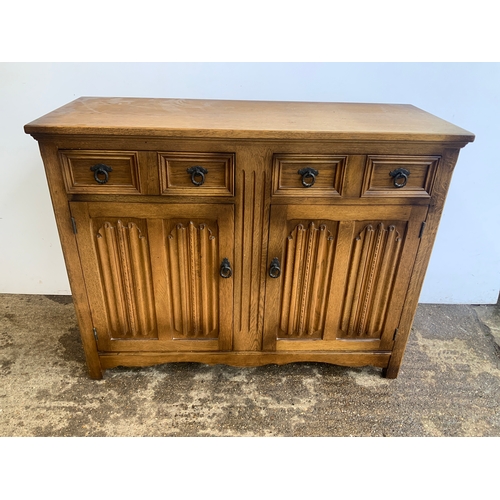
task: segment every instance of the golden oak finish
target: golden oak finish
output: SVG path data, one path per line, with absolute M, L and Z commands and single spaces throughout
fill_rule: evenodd
M 313 178 L 311 174 L 305 176 L 304 183 L 308 184 L 313 183 L 310 187 L 314 187 L 314 192 L 315 196 L 335 197 L 340 196 L 342 188 L 347 157 L 343 156 L 313 155 L 274 155 L 273 162 L 273 196 L 306 197 L 310 196 L 309 190 L 305 189 L 302 181 L 304 176 L 297 174 L 299 170 L 310 168 L 317 171 Z
M 233 366 L 246 367 L 262 366 L 268 364 L 276 364 L 280 365 L 295 362 L 322 362 L 353 367 L 370 365 L 382 368 L 386 366 L 390 357 L 390 352 L 369 352 L 361 354 L 357 352 L 310 352 L 306 351 L 300 352 L 295 351 L 291 352 L 285 351 L 281 352 L 247 352 L 241 353 L 237 352 L 227 353 L 222 352 L 204 353 L 181 352 L 177 353 L 170 352 L 154 353 L 133 353 L 104 354 L 100 357 L 103 370 L 120 366 L 149 366 L 162 363 L 173 362 L 197 362 L 209 364 L 225 364 Z
M 32 122 L 25 127 L 25 131 L 30 134 L 47 133 L 78 135 L 207 138 L 242 139 L 368 140 L 425 141 L 458 142 L 465 144 L 471 141 L 473 134 L 410 105 L 400 104 L 331 103 L 211 100 L 181 99 L 82 97 Z
M 337 345 L 347 345 L 351 340 L 356 342 L 356 350 L 392 349 L 393 334 L 398 324 L 419 241 L 419 232 L 427 211 L 426 207 L 408 206 L 404 209 L 393 207 L 332 207 L 291 205 L 272 206 L 271 213 L 269 255 L 281 262 L 282 276 L 278 279 L 268 275 L 266 290 L 265 332 L 267 349 L 276 349 L 276 341 L 316 340 L 315 345 L 324 344 L 335 351 Z M 363 345 L 359 340 L 378 340 Z
M 200 153 L 184 153 L 159 153 L 161 191 L 162 195 L 193 196 L 234 196 L 234 154 Z M 191 174 L 187 171 L 192 167 L 196 168 Z M 200 171 L 195 170 L 198 166 Z
M 221 261 L 226 258 L 234 262 L 233 207 L 229 205 L 201 205 L 173 206 L 140 204 L 70 202 L 70 209 L 78 229 L 76 237 L 95 327 L 99 333 L 98 346 L 101 351 L 134 350 L 152 350 L 152 340 L 156 349 L 183 350 L 186 344 L 190 350 L 227 350 L 231 348 L 231 318 L 226 311 L 232 311 L 233 292 L 231 279 L 218 279 Z
M 440 158 L 436 156 L 418 156 L 414 157 L 408 156 L 386 156 L 368 156 L 361 196 L 388 197 L 422 197 L 429 198 L 431 194 L 436 168 Z M 399 169 L 397 168 L 404 168 L 411 172 L 407 180 L 405 185 L 399 188 L 394 185 L 394 179 L 386 173 Z
M 101 379 L 103 370 L 117 366 L 146 366 L 158 363 L 188 361 L 248 366 L 299 361 L 318 361 L 349 366 L 379 366 L 390 379 L 398 374 L 435 235 L 459 149 L 475 138 L 471 133 L 408 105 L 106 98 L 81 98 L 25 126 L 40 144 L 90 375 Z
M 111 194 L 141 194 L 139 175 L 138 152 L 84 151 L 71 151 L 60 151 L 64 179 L 68 193 Z M 103 184 L 96 182 L 95 173 L 90 169 L 95 165 L 103 164 L 110 167 L 107 183 Z M 98 173 L 97 178 L 101 180 L 105 177 Z

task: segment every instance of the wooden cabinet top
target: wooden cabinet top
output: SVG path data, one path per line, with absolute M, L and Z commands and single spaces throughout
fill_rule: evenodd
M 454 142 L 461 146 L 474 140 L 474 134 L 411 105 L 403 104 L 382 104 L 254 101 L 181 99 L 80 97 L 74 101 L 26 125 L 24 130 L 31 135 L 50 134 L 162 137 L 192 137 L 250 139 L 297 139 L 340 140 Z

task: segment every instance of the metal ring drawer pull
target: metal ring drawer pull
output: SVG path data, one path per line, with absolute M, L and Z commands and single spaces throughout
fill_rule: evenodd
M 220 271 L 220 276 L 223 278 L 230 278 L 232 275 L 232 269 L 229 260 L 226 258 L 224 258 L 221 264 Z
M 269 270 L 269 276 L 272 278 L 278 278 L 281 274 L 281 269 L 279 259 L 276 257 L 272 259 L 271 264 Z
M 404 187 L 407 183 L 409 175 L 410 175 L 410 171 L 403 168 L 398 168 L 398 169 L 391 171 L 389 175 L 393 178 L 395 188 L 400 188 Z
M 101 184 L 105 184 L 108 182 L 109 178 L 109 172 L 113 171 L 112 167 L 108 166 L 104 164 L 96 164 L 89 169 L 93 172 L 94 172 L 94 178 L 97 183 Z
M 187 173 L 191 174 L 191 180 L 194 185 L 199 186 L 203 185 L 205 181 L 205 176 L 208 172 L 206 169 L 201 166 L 192 166 L 187 169 Z
M 302 185 L 307 188 L 313 186 L 315 182 L 316 178 L 319 174 L 320 173 L 316 170 L 310 167 L 305 167 L 307 168 L 299 169 L 298 174 L 302 176 Z

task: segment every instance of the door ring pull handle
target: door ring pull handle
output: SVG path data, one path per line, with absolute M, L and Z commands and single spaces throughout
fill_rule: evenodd
M 269 276 L 272 278 L 278 278 L 281 274 L 281 269 L 279 261 L 280 260 L 276 257 L 272 259 L 269 270 Z
M 220 269 L 220 275 L 221 277 L 226 279 L 231 277 L 232 275 L 232 270 L 231 265 L 228 259 L 226 258 L 225 257 L 222 261 Z

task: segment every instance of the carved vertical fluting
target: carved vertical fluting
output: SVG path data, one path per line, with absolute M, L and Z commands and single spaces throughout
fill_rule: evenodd
M 178 252 L 174 244 L 174 236 L 170 233 L 167 237 L 168 273 L 169 278 L 171 303 L 172 309 L 172 319 L 171 324 L 174 330 L 179 334 L 183 334 L 182 313 L 182 308 L 181 306 L 183 302 L 181 299 L 180 292 L 181 287 L 179 278 L 180 274 Z
M 156 334 L 156 321 L 154 305 L 151 264 L 147 240 L 137 225 L 131 221 L 125 225 L 119 219 L 114 226 L 112 222 L 106 222 L 96 232 L 97 247 L 109 328 L 111 336 L 116 338 L 133 336 L 150 336 Z
M 172 325 L 180 337 L 191 338 L 217 336 L 218 318 L 218 270 L 216 242 L 211 230 L 203 223 L 198 225 L 190 221 L 186 226 L 179 222 L 167 237 L 167 241 L 169 261 L 168 269 L 171 286 L 171 296 L 174 303 Z
M 308 314 L 309 316 L 307 335 L 313 335 L 315 331 L 319 331 L 318 322 L 320 311 L 318 308 L 319 303 L 318 299 L 318 295 L 324 277 L 321 271 L 326 256 L 325 251 L 327 240 L 322 233 L 326 232 L 326 227 L 323 225 L 319 228 L 320 234 L 317 240 L 317 245 L 315 254 L 315 258 L 314 267 L 312 274 L 317 278 L 312 281 Z
M 294 260 L 296 244 L 296 239 L 291 236 L 287 236 L 287 245 L 284 266 L 285 274 L 284 272 L 283 287 L 284 293 L 290 289 L 290 284 L 294 275 Z M 283 332 L 289 332 L 290 312 L 290 301 L 283 296 L 281 311 L 281 323 L 280 327 Z
M 326 318 L 327 306 L 326 301 L 328 296 L 331 277 L 334 253 L 333 248 L 333 238 L 329 233 L 325 225 L 320 225 L 320 231 L 318 249 L 316 260 L 315 276 L 313 292 L 311 303 L 311 313 L 313 318 L 310 322 L 310 326 L 309 335 L 311 335 L 316 331 L 324 331 Z
M 177 244 L 177 255 L 179 282 L 180 287 L 178 293 L 173 293 L 173 300 L 179 300 L 181 304 L 182 318 L 181 317 L 182 333 L 183 335 L 187 335 L 191 330 L 189 308 L 190 303 L 189 284 L 188 263 L 187 259 L 188 255 L 186 247 L 186 233 L 185 228 L 181 223 L 176 226 L 175 232 L 176 236 L 175 241 Z
M 234 229 L 236 230 L 241 229 L 241 237 L 242 243 L 240 247 L 240 254 L 239 258 L 241 265 L 241 271 L 239 291 L 239 321 L 238 328 L 239 336 L 243 337 L 242 333 L 244 332 L 244 295 L 243 290 L 246 284 L 246 275 L 244 267 L 246 263 L 245 252 L 247 236 L 247 232 L 245 231 L 247 218 L 246 213 L 248 210 L 246 202 L 248 198 L 247 191 L 247 172 L 243 169 L 241 173 L 241 191 L 240 216 L 241 224 Z M 235 336 L 235 340 L 237 340 L 238 336 Z
M 200 333 L 199 309 L 201 296 L 200 298 L 198 290 L 200 284 L 201 276 L 199 272 L 199 263 L 201 255 L 198 249 L 198 231 L 201 231 L 201 227 L 195 229 L 194 223 L 190 222 L 188 227 L 189 235 L 190 274 L 191 302 L 192 324 L 193 334 L 196 336 Z
M 262 315 L 264 305 L 263 301 L 264 295 L 261 288 L 264 284 L 261 280 L 261 275 L 262 265 L 266 263 L 263 259 L 262 242 L 264 239 L 265 212 L 266 208 L 265 199 L 266 185 L 266 172 L 255 172 L 254 183 L 254 203 L 252 249 L 252 272 L 251 291 L 250 320 L 249 327 L 251 331 L 258 332 L 263 319 Z
M 301 224 L 297 226 L 292 234 L 292 238 L 296 239 L 295 252 L 291 263 L 293 270 L 291 285 L 291 292 L 288 294 L 290 302 L 290 316 L 288 334 L 293 334 L 297 329 L 297 316 L 298 302 L 300 299 L 300 294 L 302 278 L 303 260 L 303 242 L 305 229 Z M 285 300 L 287 300 L 287 294 L 286 291 L 283 295 Z
M 212 266 L 208 271 L 212 285 L 212 293 L 210 297 L 210 302 L 212 305 L 211 328 L 209 333 L 218 329 L 219 300 L 218 283 L 219 256 L 217 244 L 214 236 L 207 230 Z
M 383 324 L 383 319 L 386 315 L 391 287 L 386 284 L 392 284 L 397 264 L 391 260 L 398 254 L 399 247 L 402 239 L 393 237 L 394 235 L 388 234 L 384 250 L 382 253 L 379 274 L 380 277 L 384 277 L 386 279 L 378 278 L 373 298 L 371 319 L 368 327 L 370 332 L 378 332 L 382 330 Z M 391 232 L 397 231 L 392 225 L 387 229 Z M 376 315 L 375 311 L 380 311 Z
M 210 313 L 210 319 L 208 333 L 212 332 L 217 330 L 218 326 L 219 302 L 218 280 L 219 276 L 219 257 L 217 243 L 215 238 L 209 228 L 207 226 L 205 238 L 206 238 L 208 242 L 207 246 L 209 251 L 207 259 L 209 266 L 206 271 L 209 283 L 211 283 L 211 293 L 207 296 L 206 301 L 208 305 L 208 310 Z
M 131 262 L 130 248 L 129 248 L 130 239 L 126 237 L 131 235 L 129 231 L 125 235 L 125 229 L 121 221 L 118 219 L 117 224 L 116 231 L 118 242 L 121 268 L 122 272 L 124 285 L 123 287 L 126 304 L 127 318 L 133 335 L 137 335 L 137 317 L 136 304 L 133 299 L 133 290 L 130 261 Z
M 114 333 L 122 332 L 125 336 L 127 332 L 126 323 L 126 314 L 124 306 L 122 279 L 118 262 L 118 251 L 113 227 L 110 223 L 106 223 L 97 231 L 97 247 L 103 286 L 104 298 L 108 320 L 108 324 L 110 331 Z
M 324 328 L 324 321 L 326 313 L 333 261 L 334 239 L 330 231 L 322 224 L 318 229 L 312 221 L 307 229 L 299 223 L 288 237 L 285 256 L 280 328 L 286 336 L 295 336 L 299 337 L 310 336 L 320 337 Z
M 237 240 L 241 239 L 240 251 L 235 255 L 235 271 L 234 275 L 235 295 L 235 331 L 233 349 L 237 351 L 259 351 L 262 346 L 262 335 L 264 300 L 264 294 L 262 288 L 265 283 L 262 279 L 267 267 L 266 256 L 263 247 L 267 242 L 268 218 L 266 214 L 269 210 L 269 205 L 266 201 L 266 194 L 268 187 L 266 180 L 266 163 L 261 159 L 265 158 L 249 150 L 240 154 L 240 164 L 256 167 L 257 163 L 262 161 L 262 165 L 254 170 L 244 169 L 238 172 L 241 189 L 236 192 L 239 199 L 235 236 Z
M 309 228 L 306 247 L 306 260 L 304 264 L 304 272 L 303 283 L 301 291 L 302 297 L 301 296 L 300 311 L 298 325 L 298 332 L 303 335 L 304 331 L 304 327 L 306 320 L 307 313 L 306 308 L 309 298 L 310 300 L 309 288 L 311 281 L 311 271 L 312 261 L 316 255 L 313 250 L 316 239 L 315 237 L 317 232 L 313 222 L 311 222 Z
M 140 331 L 148 331 L 148 326 L 147 321 L 150 316 L 150 307 L 153 307 L 152 298 L 148 293 L 149 286 L 147 277 L 147 273 L 143 267 L 145 257 L 148 257 L 143 253 L 144 248 L 141 244 L 141 239 L 138 231 L 131 231 L 129 225 L 129 236 L 130 262 L 138 262 L 137 268 L 133 268 L 132 266 L 128 266 L 131 281 L 134 285 L 131 290 L 133 294 L 130 299 L 134 305 L 135 315 L 137 323 L 137 329 Z M 123 239 L 125 244 L 126 238 Z M 142 300 L 143 296 L 145 300 Z
M 387 314 L 387 307 L 394 282 L 395 274 L 401 249 L 401 241 L 400 234 L 392 224 L 386 229 L 383 223 L 379 223 L 375 230 L 370 223 L 361 231 L 355 239 L 349 267 L 348 284 L 344 304 L 341 325 L 343 336 L 352 337 L 380 337 Z
M 202 333 L 205 337 L 211 330 L 210 305 L 203 298 L 208 296 L 209 294 L 211 280 L 209 274 L 211 256 L 208 247 L 208 239 L 206 236 L 206 225 L 201 223 L 200 228 L 200 294 L 202 310 L 201 311 L 201 323 Z
M 129 265 L 128 264 L 129 279 L 131 284 L 132 282 L 130 301 L 132 305 L 130 309 L 134 311 L 134 319 L 136 323 L 136 329 L 139 331 L 145 331 L 147 327 L 146 324 L 146 308 L 146 301 L 139 300 L 139 296 L 144 288 L 144 283 L 145 281 L 141 267 L 142 257 L 142 253 L 140 249 L 140 239 L 137 231 L 129 231 L 128 243 L 124 234 L 124 245 L 128 246 L 129 262 L 138 262 L 138 269 L 136 270 Z M 124 231 L 122 226 L 122 228 L 122 234 Z
M 201 335 L 206 336 L 217 328 L 216 322 L 218 307 L 217 278 L 213 276 L 217 269 L 217 250 L 215 244 L 215 238 L 205 224 L 200 224 L 197 229 L 192 222 L 190 225 L 190 230 L 196 243 L 192 245 L 192 259 L 195 278 L 193 282 L 194 289 L 193 294 L 198 302 L 196 312 L 192 313 L 196 316 L 196 323 L 193 330 Z
M 383 224 L 380 224 L 377 229 L 374 239 L 371 259 L 369 260 L 367 268 L 367 279 L 364 292 L 364 298 L 361 305 L 359 323 L 357 330 L 358 335 L 362 335 L 366 330 L 367 318 L 372 297 L 372 291 L 374 284 L 377 269 L 381 252 L 382 239 L 385 234 L 383 228 Z M 393 225 L 390 230 L 394 230 Z
M 355 247 L 357 251 L 358 258 L 353 263 L 353 268 L 350 274 L 349 283 L 350 284 L 354 283 L 354 289 L 352 293 L 352 302 L 351 311 L 359 311 L 359 304 L 362 298 L 362 290 L 366 282 L 367 264 L 373 239 L 373 227 L 369 224 L 362 233 L 356 238 Z M 348 325 L 347 330 L 353 333 L 356 329 L 357 321 L 359 318 L 359 314 L 351 314 L 348 318 Z

